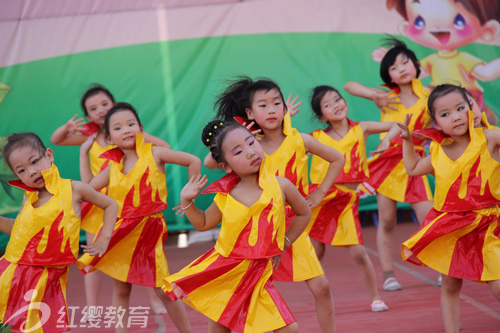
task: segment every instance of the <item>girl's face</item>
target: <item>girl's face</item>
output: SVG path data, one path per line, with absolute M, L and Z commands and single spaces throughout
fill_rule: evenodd
M 87 111 L 87 118 L 91 121 L 95 123 L 99 126 L 104 126 L 105 117 L 108 112 L 113 106 L 114 104 L 108 96 L 104 92 L 100 92 L 88 98 L 85 102 L 85 107 Z
M 417 77 L 417 71 L 412 61 L 404 54 L 400 53 L 397 57 L 393 65 L 389 67 L 389 75 L 393 83 L 399 86 L 407 84 L 410 84 L 412 79 Z
M 142 133 L 142 127 L 137 120 L 134 113 L 129 110 L 120 110 L 113 114 L 112 115 L 109 120 L 109 137 L 111 142 L 121 149 L 135 149 L 135 133 Z
M 322 115 L 320 120 L 324 122 L 335 122 L 340 121 L 346 118 L 348 110 L 345 100 L 335 91 L 328 91 L 323 97 L 320 102 L 321 111 Z
M 45 188 L 45 181 L 41 173 L 42 171 L 50 168 L 53 161 L 52 149 L 47 149 L 45 153 L 40 152 L 40 151 L 29 146 L 25 146 L 18 149 L 13 150 L 9 156 L 9 162 L 16 176 L 26 185 L 33 188 L 40 189 Z
M 222 149 L 225 163 L 221 163 L 221 168 L 228 172 L 233 171 L 240 176 L 253 174 L 259 171 L 261 163 L 265 156 L 262 148 L 257 140 L 249 131 L 244 128 L 237 128 L 228 133 L 227 134 L 222 145 Z
M 284 113 L 284 103 L 279 92 L 275 89 L 268 90 L 270 91 L 260 90 L 255 92 L 252 101 L 251 109 L 245 109 L 249 120 L 254 120 L 263 129 L 273 130 L 272 129 L 280 128 L 282 124 Z
M 461 93 L 454 91 L 438 98 L 434 101 L 433 105 L 435 112 L 434 116 L 435 118 L 434 123 L 436 128 L 451 136 L 462 136 L 468 132 L 468 105 Z

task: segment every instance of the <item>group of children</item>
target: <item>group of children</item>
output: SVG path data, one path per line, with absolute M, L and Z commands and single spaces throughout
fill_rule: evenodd
M 210 185 L 201 172 L 201 160 L 194 155 L 170 149 L 168 143 L 145 132 L 135 109 L 128 103 L 117 103 L 103 86 L 92 87 L 81 100 L 88 124 L 75 116 L 52 134 L 52 144 L 80 145 L 81 183 L 60 178 L 51 153 L 34 133 L 12 134 L 3 150 L 5 160 L 19 180 L 12 184 L 26 190 L 22 208 L 16 220 L 0 217 L 0 230 L 12 236 L 0 265 L 0 320 L 16 331 L 27 328 L 44 332 L 67 332 L 68 328 L 54 325 L 62 312 L 45 313 L 33 307 L 16 317 L 18 310 L 34 302 L 43 302 L 53 309 L 66 309 L 66 280 L 68 265 L 76 262 L 85 276 L 88 309 L 96 308 L 100 277 L 96 269 L 114 278 L 113 306 L 128 309 L 132 284 L 147 286 L 154 309 L 160 314 L 166 308 L 179 332 L 191 332 L 186 310 L 180 299 L 209 318 L 209 332 L 298 332 L 298 325 L 272 281 L 305 281 L 315 299 L 317 317 L 322 332 L 335 332 L 335 312 L 330 286 L 321 265 L 326 245 L 348 247 L 369 290 L 371 310 L 376 312 L 389 310 L 378 293 L 374 267 L 364 247 L 358 212 L 360 190 L 376 192 L 379 209 L 377 244 L 384 276 L 383 290 L 401 290 L 392 268 L 392 234 L 396 221 L 396 202 L 410 202 L 422 227 L 402 245 L 402 258 L 418 265 L 426 265 L 443 274 L 441 297 L 443 323 L 447 333 L 459 331 L 458 299 L 463 278 L 487 282 L 496 298 L 500 300 L 499 236 L 497 230 L 500 217 L 500 132 L 489 125 L 465 89 L 452 85 L 438 86 L 429 94 L 418 78 L 420 65 L 414 53 L 396 39 L 381 63 L 381 77 L 391 92 L 349 81 L 345 86 L 346 92 L 372 100 L 382 109 L 382 122 L 353 121 L 347 117 L 348 107 L 337 89 L 323 85 L 314 88 L 310 104 L 316 117 L 329 126 L 309 134 L 301 133 L 291 125 L 297 104 L 289 103 L 290 111 L 278 85 L 271 80 L 242 77 L 230 84 L 216 101 L 217 119 L 204 126 L 201 140 L 210 150 L 203 163 L 209 168 L 220 168 L 228 174 Z M 197 230 L 204 231 L 221 224 L 220 234 L 214 247 L 177 273 L 169 275 L 163 246 L 168 231 L 161 211 L 166 208 L 165 164 L 176 164 L 188 167 L 189 181 L 181 191 L 179 209 Z M 366 137 L 385 132 L 373 159 L 366 159 Z M 194 202 L 199 194 L 216 193 L 213 203 L 203 211 Z M 79 227 L 87 231 L 86 254 L 77 259 Z M 436 175 L 436 188 L 434 200 L 425 174 Z M 430 154 L 425 156 L 424 143 L 431 138 Z M 91 310 L 85 320 L 99 320 Z M 128 331 L 125 325 L 116 328 L 117 332 Z M 313 155 L 309 173 L 308 155 Z

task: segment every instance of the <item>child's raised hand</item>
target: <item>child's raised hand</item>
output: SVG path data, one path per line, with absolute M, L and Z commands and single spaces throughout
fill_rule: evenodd
M 81 247 L 85 250 L 82 250 L 92 256 L 99 255 L 99 257 L 102 257 L 106 251 L 109 243 L 109 238 L 99 236 L 91 245 L 81 245 Z
M 184 209 L 188 207 L 182 207 L 182 201 L 189 201 L 191 205 L 194 200 L 199 194 L 201 190 L 207 185 L 208 181 L 206 175 L 198 175 L 196 176 L 192 176 L 187 184 L 185 185 L 180 194 L 181 198 L 181 202 L 171 210 L 177 211 L 174 215 L 180 215 L 180 217 L 184 216 Z
M 98 133 L 94 133 L 86 139 L 86 140 L 80 147 L 80 152 L 83 153 L 88 153 L 94 142 L 96 138 L 97 134 Z
M 296 102 L 299 97 L 299 95 L 297 95 L 292 101 L 293 93 L 290 93 L 290 94 L 287 99 L 286 104 L 288 111 L 289 112 L 291 117 L 292 117 L 300 111 L 300 110 L 299 106 L 304 102 L 302 101 L 301 101 L 297 103 Z
M 412 114 L 407 114 L 405 120 L 404 124 L 402 123 L 398 123 L 398 125 L 401 129 L 401 133 L 400 137 L 405 140 L 411 140 L 411 135 L 408 125 L 410 121 Z
M 390 91 L 386 93 L 380 93 L 375 91 L 374 90 L 372 99 L 373 101 L 382 112 L 386 113 L 387 112 L 383 109 L 386 108 L 391 109 L 395 111 L 397 111 L 397 109 L 391 104 L 401 104 L 401 101 L 397 100 L 395 100 L 399 98 L 399 94 L 392 96 L 389 95 L 393 92 L 391 91 Z
M 78 115 L 79 114 L 75 114 L 66 124 L 65 126 L 67 131 L 72 134 L 77 135 L 82 135 L 81 130 L 82 130 L 82 126 L 86 123 L 84 118 L 76 119 Z
M 385 55 L 388 51 L 387 49 L 383 47 L 378 47 L 380 48 L 375 49 L 371 54 L 372 59 L 378 63 L 381 63 L 382 60 Z
M 255 121 L 251 121 L 247 126 L 247 123 L 243 121 L 242 126 L 244 126 L 250 131 L 252 135 L 254 135 L 257 140 L 259 141 L 263 138 L 257 136 L 257 134 L 261 133 L 263 131 L 259 128 L 257 129 L 253 129 L 254 124 L 255 126 Z

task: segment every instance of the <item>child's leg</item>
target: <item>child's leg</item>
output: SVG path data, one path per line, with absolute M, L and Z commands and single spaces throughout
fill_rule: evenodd
M 209 319 L 208 328 L 208 333 L 230 333 L 231 331 L 230 329 L 226 327 L 221 324 Z
M 93 307 L 98 305 L 98 297 L 101 283 L 102 273 L 98 270 L 84 275 L 84 283 L 86 299 L 87 306 Z M 91 245 L 95 236 L 95 235 L 89 232 L 86 232 L 87 245 Z M 88 315 L 91 315 L 92 315 L 89 310 L 89 314 L 81 320 L 85 322 L 88 321 Z
M 275 330 L 274 331 L 274 332 L 278 333 L 297 333 L 299 332 L 298 325 L 296 322 L 293 323 L 279 329 Z
M 150 299 L 151 305 L 155 314 L 159 315 L 163 314 L 167 314 L 167 311 L 162 301 L 158 296 L 156 293 L 155 289 L 150 287 L 146 287 L 147 292 Z
M 379 224 L 377 230 L 377 248 L 378 250 L 380 263 L 382 267 L 383 273 L 384 287 L 385 287 L 385 282 L 392 277 L 394 282 L 390 288 L 385 288 L 385 290 L 398 290 L 402 288 L 395 279 L 393 268 L 393 231 L 397 221 L 397 211 L 396 202 L 377 192 L 378 216 Z
M 459 297 L 463 281 L 464 280 L 452 277 L 443 274 L 442 277 L 441 302 L 441 309 L 445 332 L 450 333 L 455 333 L 459 331 Z
M 116 333 L 124 333 L 128 332 L 128 326 L 127 328 L 129 309 L 129 302 L 132 285 L 129 283 L 124 282 L 114 279 L 113 298 L 112 303 L 117 309 L 121 308 L 126 310 L 125 311 L 122 318 L 117 317 L 117 321 L 116 325 L 119 326 L 115 330 Z M 117 313 L 120 315 L 120 312 Z M 121 321 L 120 323 L 117 322 Z
M 174 301 L 168 297 L 162 289 L 158 287 L 159 288 L 154 288 L 155 292 L 162 301 L 166 308 L 170 317 L 174 323 L 177 328 L 179 332 L 191 332 L 191 328 L 185 307 L 182 301 Z
M 325 250 L 325 244 L 315 239 L 311 238 L 311 241 L 316 252 L 317 256 L 320 261 L 324 258 Z
M 321 329 L 323 333 L 330 332 L 335 332 L 335 312 L 333 298 L 331 292 L 329 283 L 324 274 L 320 276 L 316 277 L 305 281 L 307 285 L 311 291 L 315 299 L 315 305 L 318 319 Z
M 374 267 L 363 245 L 352 245 L 348 247 L 350 254 L 354 260 L 361 270 L 363 279 L 369 291 L 371 302 L 372 302 L 376 299 L 380 299 L 377 288 L 376 283 L 376 279 Z
M 500 280 L 497 280 L 493 281 L 489 281 L 488 284 L 493 294 L 499 302 L 500 300 Z
M 425 217 L 432 207 L 434 202 L 430 201 L 423 201 L 421 202 L 412 203 L 411 206 L 414 211 L 419 224 L 422 225 L 423 222 Z

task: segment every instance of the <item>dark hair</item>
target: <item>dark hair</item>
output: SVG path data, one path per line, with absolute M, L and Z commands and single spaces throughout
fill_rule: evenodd
M 431 93 L 428 99 L 428 107 L 431 118 L 435 121 L 435 111 L 434 104 L 437 99 L 446 95 L 453 92 L 457 92 L 461 94 L 469 107 L 470 110 L 471 108 L 468 97 L 465 89 L 459 86 L 450 84 L 443 84 L 435 87 Z
M 245 127 L 233 120 L 226 121 L 217 119 L 211 121 L 204 127 L 201 138 L 204 145 L 209 148 L 213 158 L 218 163 L 225 162 L 224 155 L 222 149 L 222 144 L 227 134 L 236 129 L 242 128 L 246 130 L 250 133 Z
M 80 104 L 84 112 L 85 116 L 89 116 L 85 105 L 87 99 L 100 93 L 103 93 L 108 96 L 113 103 L 115 103 L 115 100 L 113 96 L 108 89 L 103 86 L 99 84 L 92 84 L 91 88 L 88 89 L 84 94 L 81 99 Z
M 473 15 L 479 20 L 481 25 L 484 25 L 487 21 L 492 20 L 500 21 L 500 4 L 498 1 L 488 0 L 455 0 L 455 3 L 459 2 L 463 5 L 465 9 Z M 387 0 L 386 6 L 388 10 L 394 9 L 408 22 L 408 18 L 406 9 L 405 0 Z
M 10 163 L 9 159 L 11 154 L 14 150 L 26 147 L 30 147 L 34 150 L 42 154 L 46 153 L 47 149 L 39 137 L 39 136 L 32 132 L 27 133 L 15 133 L 11 135 L 7 138 L 7 142 L 1 150 L 3 156 L 5 161 L 10 169 L 14 171 Z
M 380 75 L 385 84 L 391 88 L 397 87 L 396 83 L 393 83 L 391 78 L 389 72 L 390 67 L 394 65 L 395 62 L 398 55 L 401 54 L 405 55 L 407 58 L 411 60 L 416 69 L 416 78 L 418 78 L 421 71 L 419 62 L 415 54 L 412 50 L 408 49 L 407 45 L 402 41 L 392 36 L 390 36 L 383 41 L 385 41 L 384 46 L 390 47 L 390 48 L 383 58 L 381 62 L 380 69 Z
M 322 115 L 323 115 L 321 109 L 321 101 L 324 96 L 329 92 L 333 92 L 337 93 L 343 100 L 343 98 L 339 91 L 333 87 L 331 86 L 325 85 L 321 85 L 315 87 L 312 92 L 311 103 L 312 110 L 313 110 L 318 119 L 321 119 Z
M 110 135 L 109 126 L 109 122 L 112 115 L 120 111 L 127 110 L 133 113 L 139 125 L 139 126 L 143 127 L 138 116 L 137 112 L 133 106 L 131 104 L 123 102 L 119 102 L 114 105 L 105 116 L 105 122 L 104 127 L 105 125 L 106 135 L 108 136 Z
M 279 93 L 283 103 L 285 111 L 287 110 L 285 100 L 280 88 L 275 82 L 267 78 L 264 78 L 254 81 L 250 78 L 246 76 L 241 76 L 236 80 L 231 82 L 224 92 L 219 95 L 215 103 L 215 107 L 217 111 L 217 117 L 226 120 L 231 120 L 236 116 L 247 118 L 246 109 L 251 109 L 254 94 L 258 91 L 263 90 L 267 92 L 275 88 Z

